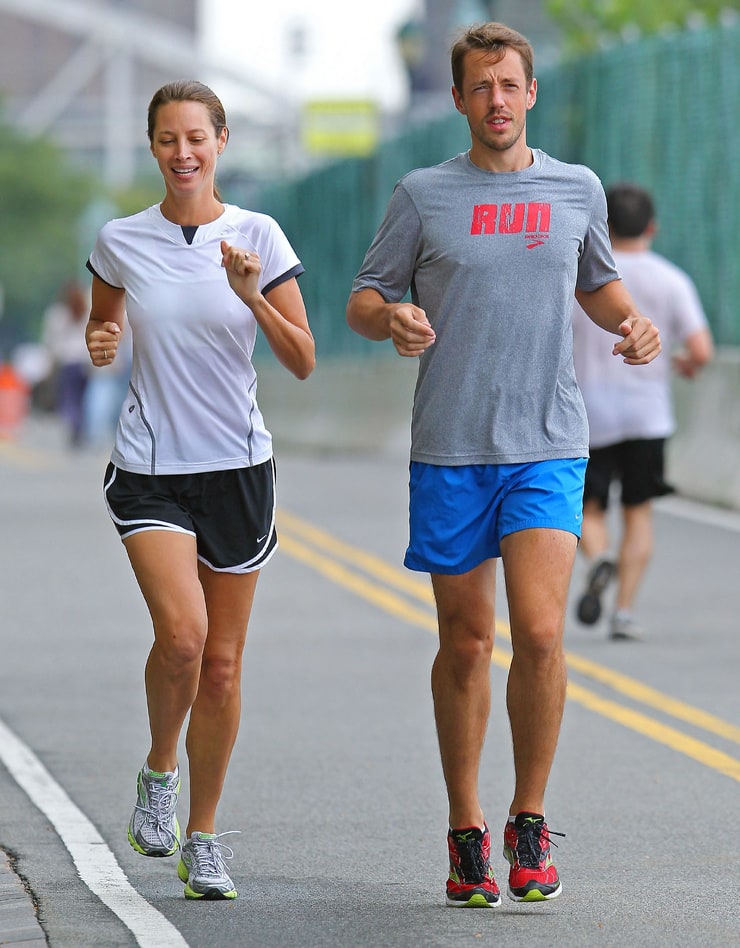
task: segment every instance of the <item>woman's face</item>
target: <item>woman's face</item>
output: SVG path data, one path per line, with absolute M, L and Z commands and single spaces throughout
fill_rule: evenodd
M 208 109 L 202 103 L 189 101 L 178 101 L 165 104 L 158 109 L 151 146 L 152 153 L 157 161 L 169 193 L 179 196 L 197 195 L 203 192 L 212 197 L 217 158 L 225 146 L 228 132 L 225 128 L 217 136 Z

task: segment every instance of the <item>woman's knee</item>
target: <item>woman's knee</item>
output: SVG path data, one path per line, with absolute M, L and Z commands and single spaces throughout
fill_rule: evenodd
M 241 664 L 238 657 L 212 656 L 204 655 L 201 666 L 199 692 L 220 704 L 226 703 L 241 686 Z
M 193 614 L 173 612 L 166 616 L 161 616 L 154 622 L 155 634 L 155 643 L 163 660 L 174 669 L 185 668 L 201 661 L 207 633 L 207 618 Z

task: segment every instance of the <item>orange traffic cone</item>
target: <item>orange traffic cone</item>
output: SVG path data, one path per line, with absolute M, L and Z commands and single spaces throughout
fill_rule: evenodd
M 28 386 L 9 364 L 1 364 L 0 369 L 0 438 L 11 438 L 16 435 L 28 413 L 30 392 Z

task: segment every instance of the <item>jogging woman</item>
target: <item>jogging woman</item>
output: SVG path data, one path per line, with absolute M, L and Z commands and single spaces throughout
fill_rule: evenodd
M 180 852 L 178 873 L 189 899 L 234 899 L 238 894 L 223 861 L 233 854 L 216 833 L 216 813 L 240 720 L 240 686 L 242 654 L 259 571 L 275 552 L 275 474 L 271 438 L 258 407 L 252 354 L 259 329 L 280 363 L 301 380 L 315 367 L 315 349 L 297 279 L 304 269 L 278 224 L 268 216 L 223 203 L 214 184 L 218 160 L 228 143 L 224 106 L 206 85 L 188 81 L 170 84 L 155 92 L 148 111 L 148 137 L 165 184 L 163 201 L 133 216 L 108 222 L 100 232 L 87 266 L 92 272 L 92 309 L 85 337 L 93 365 L 106 366 L 115 359 L 126 313 L 133 340 L 132 373 L 104 483 L 105 503 L 123 542 L 153 621 L 154 641 L 144 672 L 152 744 L 138 777 L 136 804 L 127 830 L 130 843 L 140 854 L 164 857 Z M 179 791 L 178 740 L 187 718 L 186 745 L 190 783 L 190 811 L 183 841 L 175 810 Z

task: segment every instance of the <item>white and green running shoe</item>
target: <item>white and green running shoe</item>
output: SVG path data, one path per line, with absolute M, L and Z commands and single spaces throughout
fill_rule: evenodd
M 180 859 L 177 869 L 180 880 L 185 883 L 184 895 L 186 899 L 221 900 L 237 898 L 237 891 L 232 880 L 226 871 L 224 859 L 233 857 L 233 850 L 219 841 L 221 837 L 237 831 L 230 831 L 222 834 L 212 834 L 193 832 L 182 846 Z
M 146 856 L 159 857 L 172 856 L 180 847 L 180 829 L 175 812 L 180 786 L 179 767 L 172 773 L 161 773 L 150 771 L 146 763 L 138 775 L 137 783 L 138 797 L 128 828 L 128 838 L 131 845 L 136 851 Z

